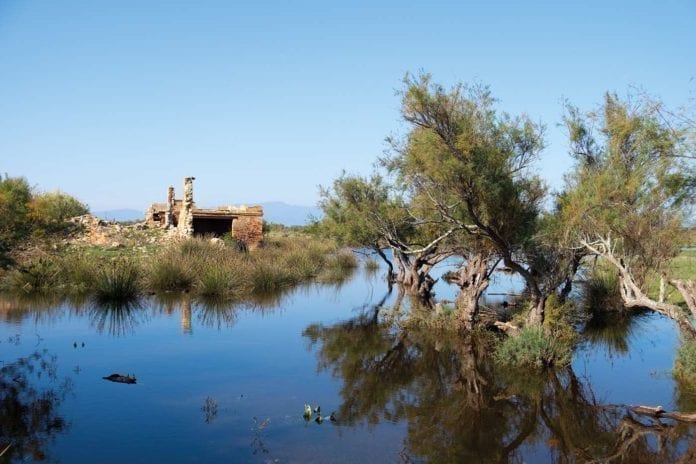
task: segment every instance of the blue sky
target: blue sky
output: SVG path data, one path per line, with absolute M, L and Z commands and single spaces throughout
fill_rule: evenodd
M 624 92 L 636 85 L 676 107 L 696 97 L 696 1 L 406 2 L 290 2 L 26 1 L 0 0 L 0 172 L 25 176 L 41 190 L 61 189 L 80 198 L 96 210 L 119 208 L 145 209 L 150 202 L 163 200 L 170 183 L 180 192 L 182 176 L 194 174 L 196 201 L 204 206 L 277 200 L 311 206 L 318 200 L 318 185 L 327 185 L 343 170 L 365 174 L 385 148 L 384 137 L 405 131 L 399 119 L 399 98 L 395 94 L 405 73 L 426 70 L 446 86 L 459 81 L 479 81 L 490 85 L 501 109 L 514 114 L 525 112 L 547 125 L 547 144 L 538 169 L 553 187 L 560 188 L 563 174 L 570 166 L 564 134 L 558 126 L 564 98 L 585 109 L 596 107 L 606 90 Z

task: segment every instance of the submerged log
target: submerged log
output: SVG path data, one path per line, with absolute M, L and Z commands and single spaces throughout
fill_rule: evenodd
M 628 407 L 628 409 L 636 414 L 646 416 L 657 418 L 667 418 L 681 422 L 696 422 L 696 413 L 684 413 L 677 411 L 671 411 L 673 412 L 665 411 L 661 406 L 653 407 L 640 405 L 642 406 L 636 406 Z
M 103 379 L 108 380 L 112 382 L 130 384 L 136 384 L 136 379 L 134 376 L 117 374 L 117 372 L 106 377 L 103 377 Z

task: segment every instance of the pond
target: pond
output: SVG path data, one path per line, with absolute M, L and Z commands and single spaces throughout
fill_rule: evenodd
M 443 335 L 395 328 L 386 315 L 397 294 L 389 292 L 381 274 L 357 270 L 349 280 L 337 285 L 310 285 L 244 305 L 201 304 L 186 298 L 144 300 L 140 305 L 95 307 L 86 302 L 25 302 L 9 299 L 0 303 L 1 402 L 0 448 L 10 445 L 0 462 L 44 461 L 72 463 L 199 462 L 299 463 L 354 462 L 690 462 L 696 455 L 695 429 L 683 424 L 651 421 L 631 413 L 623 405 L 648 405 L 692 411 L 696 408 L 694 396 L 674 382 L 670 371 L 680 338 L 672 322 L 650 314 L 587 327 L 570 368 L 540 374 L 500 371 L 490 361 L 490 344 L 480 335 L 453 340 Z M 499 273 L 489 294 L 520 290 L 513 278 Z M 115 383 L 102 378 L 114 373 L 135 376 L 136 384 Z M 438 297 L 452 298 L 455 290 L 438 281 Z M 320 413 L 303 418 L 304 404 L 321 407 Z

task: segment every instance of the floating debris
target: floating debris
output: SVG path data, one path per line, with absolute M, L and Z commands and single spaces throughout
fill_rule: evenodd
M 127 374 L 128 375 L 123 375 L 114 373 L 106 377 L 103 377 L 103 379 L 108 380 L 112 382 L 121 383 L 132 384 L 136 384 L 136 378 Z

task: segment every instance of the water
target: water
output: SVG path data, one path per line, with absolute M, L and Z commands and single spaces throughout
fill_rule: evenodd
M 0 461 L 109 462 L 280 462 L 589 462 L 613 457 L 615 462 L 688 462 L 694 429 L 679 423 L 660 426 L 627 412 L 623 404 L 661 405 L 668 410 L 695 404 L 690 393 L 675 383 L 670 372 L 679 338 L 671 321 L 645 314 L 613 329 L 589 328 L 570 368 L 539 375 L 526 372 L 502 372 L 489 361 L 489 343 L 480 337 L 452 340 L 442 335 L 400 330 L 384 321 L 385 310 L 374 307 L 382 300 L 387 308 L 397 296 L 388 292 L 380 274 L 368 275 L 359 270 L 350 280 L 339 286 L 309 285 L 275 298 L 240 306 L 203 305 L 184 299 L 169 301 L 147 300 L 141 307 L 93 308 L 87 303 L 27 303 L 11 301 L 0 302 L 0 348 L 3 415 L 0 419 L 0 448 L 12 444 Z M 519 283 L 500 273 L 489 292 L 519 291 Z M 304 404 L 321 405 L 322 423 L 302 419 Z M 113 383 L 101 378 L 115 373 L 136 375 L 136 385 Z M 439 298 L 454 298 L 454 289 L 438 282 L 436 289 Z M 336 421 L 327 419 L 334 410 Z

